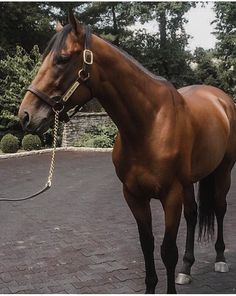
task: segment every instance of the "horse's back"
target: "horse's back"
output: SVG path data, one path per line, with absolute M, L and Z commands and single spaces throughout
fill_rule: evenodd
M 232 99 L 225 92 L 218 88 L 212 86 L 202 85 L 195 85 L 191 86 L 184 87 L 178 90 L 182 96 L 193 118 L 201 125 L 208 122 L 212 125 L 216 122 L 224 126 L 225 132 L 229 134 L 236 123 L 236 118 L 235 105 Z
M 183 96 L 184 100 L 188 102 L 190 100 L 194 102 L 194 101 L 199 100 L 204 100 L 203 104 L 205 104 L 209 101 L 214 103 L 217 99 L 221 104 L 225 105 L 227 104 L 232 107 L 234 104 L 232 98 L 227 95 L 224 91 L 216 87 L 207 85 L 190 85 L 192 86 L 188 86 L 178 89 L 178 92 Z

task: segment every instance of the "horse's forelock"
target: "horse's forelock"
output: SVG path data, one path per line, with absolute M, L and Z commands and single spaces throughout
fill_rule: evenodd
M 64 48 L 65 44 L 66 38 L 68 35 L 72 30 L 72 26 L 70 24 L 66 24 L 61 31 L 56 33 L 51 39 L 48 44 L 43 54 L 43 60 L 45 59 L 48 54 L 52 51 L 56 54 L 57 54 Z

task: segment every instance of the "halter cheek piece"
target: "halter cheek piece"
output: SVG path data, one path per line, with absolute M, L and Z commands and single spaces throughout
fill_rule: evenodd
M 42 100 L 50 106 L 51 106 L 54 112 L 58 111 L 60 113 L 64 110 L 66 103 L 75 91 L 82 83 L 86 83 L 87 81 L 90 77 L 90 67 L 93 63 L 93 54 L 91 50 L 90 51 L 91 34 L 91 30 L 89 26 L 85 26 L 85 40 L 83 54 L 83 63 L 82 67 L 79 71 L 77 80 L 70 86 L 63 96 L 54 96 L 50 97 L 46 94 L 35 87 L 36 86 L 30 85 L 26 90 L 32 93 L 40 99 Z M 62 117 L 62 121 L 67 122 L 71 119 L 69 118 L 72 117 L 80 108 L 78 105 L 74 110 L 73 114 L 70 117 L 66 112 Z

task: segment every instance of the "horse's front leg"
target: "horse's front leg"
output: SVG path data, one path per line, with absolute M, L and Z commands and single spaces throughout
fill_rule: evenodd
M 166 195 L 161 198 L 161 202 L 165 213 L 165 232 L 163 242 L 161 248 L 161 256 L 167 271 L 167 293 L 172 293 L 170 294 L 176 293 L 175 282 L 175 270 L 178 259 L 178 251 L 176 243 L 176 239 L 181 215 L 182 207 L 182 199 L 183 193 L 182 186 L 176 182 L 171 187 L 167 195 Z
M 146 285 L 146 293 L 150 294 L 155 292 L 155 288 L 157 284 L 158 280 L 155 268 L 154 257 L 154 239 L 152 231 L 152 221 L 150 205 L 150 200 L 145 198 L 137 197 L 131 194 L 125 186 L 123 189 L 125 198 L 136 220 L 138 227 L 141 245 L 144 256 L 146 273 L 146 277 L 145 281 Z

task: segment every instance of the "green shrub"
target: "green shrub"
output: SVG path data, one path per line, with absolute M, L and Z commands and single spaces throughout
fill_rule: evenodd
M 117 129 L 115 125 L 111 124 L 112 125 L 100 126 L 102 127 L 93 126 L 88 129 L 74 145 L 78 147 L 87 147 L 104 148 L 108 148 L 113 147 L 114 142 L 116 134 L 117 134 Z
M 94 140 L 92 135 L 88 133 L 86 133 L 82 135 L 79 140 L 75 142 L 74 146 L 79 147 L 94 147 L 94 145 L 93 140 Z
M 5 153 L 16 153 L 18 151 L 19 147 L 19 142 L 18 138 L 14 136 L 11 134 L 6 134 L 1 140 L 0 144 L 1 150 Z
M 113 146 L 113 140 L 108 137 L 108 136 L 104 134 L 96 136 L 93 140 L 93 143 L 95 148 L 108 148 Z
M 37 135 L 27 134 L 29 135 L 25 135 L 22 141 L 22 146 L 24 150 L 29 151 L 33 150 L 37 150 L 41 149 L 42 145 L 41 139 Z

